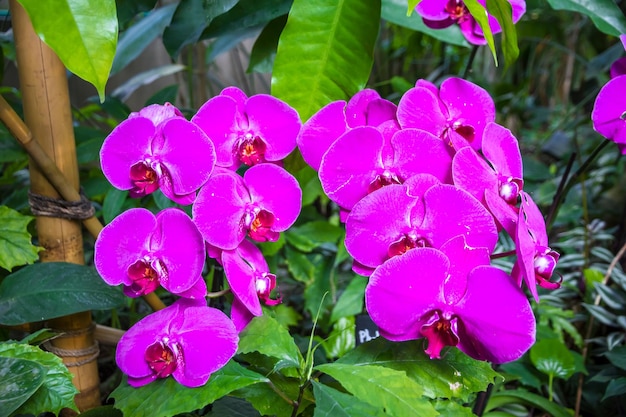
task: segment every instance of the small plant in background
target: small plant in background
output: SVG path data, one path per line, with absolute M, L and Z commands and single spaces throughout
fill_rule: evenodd
M 38 322 L 45 326 L 60 316 L 92 309 L 102 352 L 82 350 L 83 360 L 67 361 L 67 353 L 49 340 L 67 335 L 43 329 L 26 337 L 5 329 L 0 347 L 0 374 L 16 375 L 0 385 L 6 416 L 69 409 L 106 415 L 380 416 L 623 415 L 626 373 L 623 361 L 626 294 L 626 279 L 621 264 L 626 248 L 622 147 L 621 68 L 626 20 L 621 2 L 531 1 L 335 1 L 189 1 L 165 5 L 142 1 L 92 6 L 102 21 L 122 28 L 113 63 L 117 29 L 99 33 L 108 46 L 100 46 L 80 19 L 68 27 L 85 47 L 80 62 L 68 60 L 68 43 L 49 34 L 60 31 L 33 2 L 21 0 L 35 26 L 72 72 L 93 82 L 102 100 L 75 109 L 77 154 L 84 193 L 106 225 L 92 228 L 84 246 L 87 266 L 36 261 L 39 230 L 29 227 L 28 200 L 18 184 L 28 184 L 25 155 L 6 131 L 0 143 L 13 157 L 0 157 L 0 195 L 3 205 L 0 259 L 0 323 L 7 326 Z M 249 71 L 271 71 L 271 94 L 256 91 L 249 85 L 207 87 L 214 57 L 250 35 L 257 36 L 251 51 Z M 118 72 L 160 35 L 172 59 L 189 67 L 170 63 L 138 76 L 107 95 L 103 86 L 110 68 Z M 66 368 L 30 342 L 63 357 L 70 371 L 98 359 L 104 405 L 91 411 L 77 400 Z M 139 86 L 175 72 L 184 82 L 155 93 L 141 109 L 132 112 L 123 102 Z M 0 117 L 18 139 L 20 131 L 7 104 Z M 79 16 L 73 8 L 56 10 L 61 19 Z M 565 71 L 555 65 L 555 53 L 565 54 Z M 507 69 L 494 66 L 502 57 Z

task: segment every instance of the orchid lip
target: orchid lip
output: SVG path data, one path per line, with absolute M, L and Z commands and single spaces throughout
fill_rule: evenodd
M 402 184 L 403 182 L 401 178 L 400 178 L 394 173 L 386 169 L 382 174 L 378 174 L 374 180 L 370 184 L 368 188 L 368 194 L 369 194 L 385 186 L 393 184 Z
M 250 133 L 247 133 L 238 139 L 234 146 L 235 154 L 239 160 L 246 165 L 252 166 L 265 161 L 266 143 L 258 136 L 254 136 Z
M 451 0 L 446 4 L 445 9 L 449 14 L 451 19 L 460 23 L 464 22 L 468 17 L 469 12 L 466 6 L 461 1 L 457 0 Z
M 252 206 L 247 209 L 243 219 L 244 224 L 248 231 L 249 236 L 254 240 L 262 242 L 267 241 L 275 241 L 279 238 L 279 233 L 274 231 L 271 229 L 275 221 L 275 216 L 270 212 L 256 206 Z
M 500 181 L 499 190 L 499 196 L 509 204 L 514 205 L 517 203 L 520 192 L 522 190 L 521 181 L 520 179 L 511 177 L 507 177 Z
M 163 171 L 159 163 L 148 158 L 136 163 L 130 167 L 129 176 L 133 187 L 130 191 L 132 197 L 141 197 L 151 193 L 159 188 L 159 182 L 163 174 Z
M 276 287 L 276 275 L 266 272 L 256 277 L 255 282 L 255 287 L 258 297 L 267 305 L 276 305 L 282 302 L 281 296 L 275 299 L 270 298 L 271 293 Z
M 132 282 L 130 286 L 131 290 L 140 295 L 144 295 L 154 291 L 160 285 L 161 281 L 167 279 L 168 273 L 164 264 L 158 259 L 150 259 L 147 255 L 129 266 L 127 270 L 128 276 Z
M 146 348 L 145 355 L 145 359 L 151 370 L 155 372 L 157 378 L 166 378 L 174 372 L 177 366 L 178 358 L 179 354 L 177 345 L 175 343 L 169 344 L 169 338 L 164 338 L 164 339 L 156 342 Z
M 411 249 L 416 248 L 431 247 L 432 245 L 428 239 L 414 232 L 409 233 L 404 235 L 397 240 L 390 244 L 388 251 L 389 258 L 402 254 L 406 252 Z
M 459 341 L 457 326 L 457 317 L 446 312 L 436 311 L 432 311 L 426 322 L 421 328 L 420 332 L 428 341 L 428 345 L 425 351 L 432 359 L 439 359 L 441 356 L 441 350 L 446 346 L 456 346 Z

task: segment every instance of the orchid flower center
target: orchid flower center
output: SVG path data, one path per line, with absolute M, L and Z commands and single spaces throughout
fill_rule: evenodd
M 435 310 L 431 314 L 425 324 L 421 327 L 420 332 L 428 341 L 428 345 L 425 351 L 432 359 L 439 359 L 441 351 L 445 346 L 457 346 L 459 339 L 457 332 L 457 317 L 444 312 L 443 315 L 439 310 Z
M 509 177 L 500 179 L 499 192 L 500 197 L 506 201 L 509 204 L 515 205 L 517 203 L 519 194 L 522 189 L 522 180 L 517 178 Z
M 368 188 L 368 194 L 369 194 L 385 186 L 393 184 L 402 184 L 403 182 L 397 175 L 393 173 L 386 169 L 382 174 L 378 174 L 374 180 L 370 184 Z
M 267 305 L 276 305 L 282 302 L 280 297 L 277 299 L 271 299 L 270 296 L 271 292 L 276 288 L 276 275 L 266 272 L 256 277 L 255 282 L 255 288 L 259 299 L 263 301 Z
M 247 132 L 245 135 L 239 138 L 235 145 L 235 151 L 239 160 L 246 165 L 252 166 L 265 161 L 266 144 L 260 137 L 254 136 Z
M 144 357 L 150 368 L 156 375 L 157 378 L 165 378 L 173 373 L 177 366 L 177 353 L 178 349 L 176 344 L 172 344 L 173 350 L 168 346 L 168 338 L 154 343 L 146 349 Z
M 560 282 L 551 282 L 550 279 L 551 278 L 559 258 L 559 254 L 548 247 L 538 247 L 534 259 L 533 264 L 538 285 L 547 289 L 555 289 L 560 287 Z
M 132 291 L 140 295 L 148 294 L 156 290 L 162 280 L 167 279 L 168 274 L 164 264 L 159 259 L 151 260 L 145 256 L 144 258 L 137 261 L 128 267 L 127 273 L 132 282 L 131 287 L 130 285 Z
M 461 23 L 467 19 L 469 15 L 469 11 L 462 1 L 458 0 L 449 0 L 445 7 L 445 11 L 449 14 L 451 19 L 460 23 Z
M 160 164 L 157 162 L 153 162 L 148 159 L 147 160 L 141 161 L 131 166 L 130 171 L 130 179 L 133 186 L 129 193 L 132 198 L 142 197 L 151 193 L 159 188 L 159 180 L 162 175 L 162 170 Z
M 428 239 L 419 235 L 415 233 L 410 233 L 404 235 L 398 240 L 390 244 L 388 250 L 388 254 L 389 258 L 399 255 L 403 254 L 409 250 L 415 248 L 419 248 L 428 247 L 432 246 Z
M 474 141 L 475 137 L 475 130 L 472 126 L 468 125 L 464 125 L 459 122 L 455 122 L 452 127 L 453 130 L 465 139 L 470 143 Z
M 274 231 L 271 229 L 275 221 L 275 216 L 270 212 L 256 207 L 252 207 L 247 210 L 244 216 L 244 223 L 248 231 L 248 233 L 251 239 L 261 242 L 270 241 L 275 241 L 279 238 L 279 233 Z

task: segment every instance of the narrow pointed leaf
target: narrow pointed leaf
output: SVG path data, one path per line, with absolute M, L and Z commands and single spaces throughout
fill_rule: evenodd
M 247 369 L 232 360 L 227 365 L 212 374 L 208 382 L 203 387 L 191 388 L 178 384 L 172 377 L 157 380 L 138 388 L 131 387 L 125 380 L 111 393 L 111 397 L 115 398 L 115 408 L 121 410 L 125 416 L 142 417 L 151 417 L 156 416 L 167 417 L 201 408 L 230 393 L 235 390 L 254 384 L 269 381 L 265 377 Z
M 18 0 L 27 12 L 36 32 L 43 41 L 54 50 L 68 70 L 95 86 L 102 102 L 104 99 L 105 87 L 115 54 L 118 32 L 118 24 L 115 0 Z
M 546 412 L 549 415 L 553 417 L 570 417 L 573 415 L 573 411 L 569 410 L 541 395 L 540 395 L 519 389 L 515 390 L 505 390 L 492 393 L 485 410 L 485 415 L 489 414 L 488 412 L 498 407 L 507 405 L 520 403 Z
M 401 417 L 408 416 L 420 416 L 425 417 L 439 415 L 426 399 L 422 398 L 423 388 L 403 372 L 375 365 L 352 365 L 340 363 L 330 363 L 317 366 L 313 369 L 326 373 L 336 379 L 350 393 L 361 400 L 375 406 L 382 406 L 389 415 Z
M 298 111 L 303 122 L 323 106 L 332 101 L 348 99 L 365 86 L 370 74 L 373 61 L 373 50 L 379 27 L 381 5 L 380 0 L 318 0 L 314 2 L 307 0 L 295 0 L 289 14 L 288 20 L 280 38 L 274 65 L 272 83 L 272 94 L 288 103 Z
M 120 36 L 111 70 L 111 76 L 127 66 L 131 62 L 141 54 L 150 43 L 160 35 L 171 20 L 177 4 L 171 4 L 155 10 L 154 10 L 124 32 Z
M 13 325 L 41 321 L 74 313 L 96 309 L 109 309 L 118 307 L 124 304 L 125 297 L 119 288 L 109 286 L 103 281 L 93 267 L 68 263 L 56 262 L 31 264 L 6 277 L 0 286 L 0 324 Z
M 505 61 L 505 67 L 507 68 L 513 63 L 514 63 L 519 55 L 519 50 L 516 30 L 512 18 L 512 9 L 510 3 L 506 0 L 487 0 L 486 4 L 489 13 L 497 19 L 502 29 L 501 35 L 502 39 L 501 45 Z
M 38 260 L 38 252 L 42 249 L 31 244 L 31 236 L 27 230 L 27 225 L 35 218 L 23 215 L 16 211 L 6 206 L 0 206 L 0 268 L 10 271 L 16 266 L 30 264 Z
M 496 67 L 498 64 L 497 54 L 496 51 L 495 44 L 492 32 L 488 22 L 488 17 L 487 10 L 476 0 L 464 0 L 464 3 L 483 31 L 483 34 L 492 53 Z
M 626 33 L 626 18 L 624 14 L 613 0 L 547 0 L 551 7 L 556 10 L 563 10 L 574 11 L 588 16 L 593 22 L 598 29 L 604 33 L 615 36 Z
M 2 415 L 9 415 L 18 408 L 32 396 L 43 383 L 46 372 L 45 368 L 40 364 L 34 361 L 16 358 L 0 356 L 0 408 Z

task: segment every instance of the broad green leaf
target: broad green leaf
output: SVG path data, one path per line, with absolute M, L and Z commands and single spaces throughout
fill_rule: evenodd
M 36 362 L 46 370 L 43 381 L 33 395 L 17 409 L 16 414 L 31 414 L 38 415 L 45 411 L 49 411 L 57 415 L 62 408 L 70 408 L 77 411 L 74 401 L 74 396 L 79 392 L 72 383 L 72 375 L 59 357 L 51 353 L 42 351 L 40 348 L 26 344 L 16 343 L 0 343 L 0 357 L 6 357 L 17 358 Z
M 43 383 L 46 373 L 46 369 L 40 364 L 34 361 L 23 359 L 0 356 L 0 416 L 8 416 L 17 409 L 32 396 Z
M 267 376 L 271 383 L 252 385 L 235 391 L 230 395 L 240 398 L 242 398 L 250 402 L 259 413 L 264 416 L 287 417 L 292 416 L 293 410 L 293 404 L 289 401 L 294 401 L 298 399 L 300 391 L 300 383 L 299 378 L 290 378 L 286 377 L 280 373 L 272 373 Z M 313 399 L 309 389 L 305 389 L 299 409 L 302 410 L 312 403 Z M 282 394 L 278 395 L 277 390 Z
M 332 323 L 342 317 L 353 316 L 361 313 L 363 309 L 364 299 L 364 292 L 368 281 L 367 277 L 355 275 L 343 292 L 339 298 L 332 311 L 330 321 Z
M 574 11 L 588 16 L 599 30 L 604 33 L 615 36 L 626 33 L 626 18 L 623 13 L 613 0 L 547 0 L 551 7 L 556 10 L 563 10 Z
M 291 307 L 283 303 L 275 306 L 270 307 L 266 306 L 263 307 L 263 314 L 269 315 L 277 320 L 279 324 L 286 328 L 290 326 L 296 326 L 302 322 L 302 317 L 296 308 Z
M 284 233 L 288 242 L 302 251 L 308 252 L 326 243 L 336 245 L 337 241 L 343 236 L 344 232 L 343 228 L 332 224 L 326 221 L 312 221 L 299 226 L 293 227 Z
M 623 396 L 626 392 L 626 377 L 619 377 L 619 378 L 611 380 L 608 385 L 606 389 L 605 393 L 602 399 L 602 401 L 610 397 L 617 396 Z
M 343 317 L 334 324 L 332 330 L 327 338 L 322 343 L 323 346 L 329 359 L 341 357 L 354 348 L 356 340 L 355 335 L 355 321 L 354 317 Z
M 137 89 L 142 86 L 150 84 L 158 79 L 178 72 L 184 69 L 186 66 L 175 64 L 165 65 L 147 70 L 132 77 L 122 85 L 116 88 L 111 94 L 114 98 L 121 100 L 119 101 L 124 101 Z
M 171 4 L 152 11 L 120 35 L 116 53 L 112 65 L 111 72 L 111 76 L 127 66 L 131 62 L 140 55 L 151 42 L 163 33 L 164 30 L 171 20 L 177 4 Z
M 179 84 L 173 84 L 162 89 L 153 94 L 145 103 L 146 106 L 153 104 L 160 104 L 162 105 L 168 102 L 173 103 L 176 99 L 179 89 Z
M 476 0 L 464 0 L 465 5 L 471 14 L 479 25 L 483 32 L 483 34 L 492 53 L 496 67 L 498 64 L 497 54 L 496 50 L 492 32 L 488 22 L 488 16 L 487 11 L 483 5 Z
M 522 384 L 536 389 L 541 390 L 543 376 L 529 363 L 518 360 L 517 361 L 506 363 L 499 366 L 502 373 L 509 374 L 511 375 L 511 379 L 518 376 Z M 509 375 L 504 375 L 507 380 L 509 379 Z
M 457 349 L 450 349 L 441 360 L 432 360 L 424 352 L 423 340 L 403 342 L 392 342 L 380 337 L 359 346 L 353 351 L 341 358 L 337 362 L 358 365 L 371 364 L 406 372 L 408 376 L 422 387 L 424 396 L 431 398 L 458 398 L 464 401 L 468 401 L 472 393 L 483 391 L 500 376 L 491 367 L 489 363 L 472 359 Z
M 507 68 L 514 63 L 519 55 L 519 49 L 517 39 L 517 33 L 512 18 L 512 11 L 511 4 L 506 0 L 487 0 L 486 3 L 489 13 L 496 18 L 502 29 L 501 35 L 502 39 L 501 44 L 505 62 L 505 68 Z
M 129 21 L 136 17 L 137 14 L 145 12 L 148 12 L 154 8 L 156 4 L 159 0 L 133 0 L 132 2 L 127 0 L 116 0 L 116 5 L 118 21 L 119 21 L 120 29 L 125 29 Z
M 261 249 L 264 256 L 272 256 L 279 252 L 281 248 L 285 245 L 286 241 L 284 234 L 285 233 L 281 233 L 278 240 L 274 242 L 262 242 L 258 244 L 259 248 Z
M 560 339 L 544 339 L 536 342 L 530 350 L 530 357 L 532 362 L 538 370 L 549 376 L 557 377 L 565 379 L 569 378 L 575 371 L 575 361 L 573 355 Z
M 246 72 L 249 73 L 255 72 L 260 73 L 269 73 L 272 69 L 280 35 L 286 23 L 287 19 L 287 15 L 282 15 L 269 22 L 263 29 L 257 38 L 251 50 L 249 64 Z
M 318 325 L 324 328 L 326 320 L 329 318 L 330 309 L 333 303 L 334 292 L 337 284 L 336 283 L 335 269 L 333 267 L 333 261 L 332 257 L 324 256 L 320 254 L 316 254 L 311 257 L 312 263 L 315 267 L 313 277 L 313 281 L 306 285 L 304 295 L 305 299 L 304 308 L 314 317 L 320 312 L 319 322 Z
M 193 388 L 186 387 L 178 383 L 172 378 L 159 379 L 139 388 L 132 388 L 125 380 L 109 395 L 115 399 L 115 407 L 123 412 L 123 416 L 144 417 L 169 417 L 184 412 L 192 411 L 203 407 L 228 394 L 235 390 L 254 384 L 269 381 L 265 377 L 247 369 L 231 360 L 224 367 L 212 374 L 208 381 L 204 386 Z
M 211 407 L 211 411 L 208 417 L 261 417 L 259 413 L 249 402 L 244 399 L 237 398 L 232 396 L 226 396 L 214 402 Z
M 626 370 L 626 346 L 619 346 L 609 351 L 604 354 L 611 363 L 615 366 L 623 370 Z
M 207 39 L 215 37 L 219 37 L 234 31 L 239 31 L 243 29 L 260 28 L 279 16 L 286 15 L 289 11 L 292 4 L 292 0 L 241 0 L 227 12 L 215 18 L 202 34 L 200 39 Z
M 80 413 L 80 417 L 124 417 L 119 410 L 115 409 L 113 405 L 106 405 L 91 409 L 87 411 Z
M 314 394 L 316 401 L 316 405 L 314 413 L 314 417 L 382 417 L 387 415 L 381 408 L 373 406 L 351 395 L 341 392 L 312 380 Z
M 118 24 L 115 0 L 18 0 L 27 12 L 36 32 L 43 41 L 54 50 L 68 70 L 95 86 L 102 102 L 104 101 L 105 87 L 115 54 L 118 34 Z
M 485 416 L 490 411 L 502 406 L 514 404 L 522 404 L 533 407 L 537 409 L 542 410 L 552 417 L 572 417 L 573 413 L 556 403 L 550 401 L 546 397 L 519 389 L 515 390 L 505 390 L 492 393 L 485 409 Z
M 38 252 L 43 249 L 35 246 L 31 242 L 31 236 L 27 230 L 27 226 L 35 217 L 23 215 L 16 211 L 6 206 L 0 206 L 0 267 L 10 271 L 16 266 L 30 264 L 38 260 Z
M 34 345 L 38 346 L 45 342 L 58 336 L 60 334 L 47 328 L 43 328 L 36 331 L 27 335 L 27 336 L 20 340 L 20 343 Z
M 286 257 L 287 267 L 295 280 L 308 284 L 312 282 L 314 278 L 316 267 L 306 255 L 288 246 L 286 249 Z M 298 235 L 292 235 L 294 239 L 298 238 Z M 291 242 L 293 246 L 294 241 Z
M 287 102 L 297 110 L 302 120 L 305 121 L 323 106 L 334 100 L 346 100 L 365 87 L 372 67 L 374 45 L 379 30 L 381 5 L 379 0 L 318 0 L 314 2 L 307 0 L 295 0 L 290 12 L 287 23 L 280 38 L 274 65 L 271 90 L 273 95 Z
M 440 413 L 438 417 L 476 417 L 470 406 L 464 406 L 455 401 L 446 399 L 438 399 L 434 404 L 436 410 Z
M 274 319 L 266 315 L 256 317 L 241 331 L 238 351 L 240 353 L 258 352 L 262 354 L 279 360 L 276 368 L 282 368 L 291 367 L 300 368 L 303 361 L 302 355 L 289 332 Z
M 45 262 L 27 266 L 6 277 L 0 286 L 0 324 L 13 325 L 46 320 L 88 310 L 117 308 L 125 303 L 125 297 L 119 288 L 109 286 L 101 278 L 93 267 L 61 262 Z
M 462 34 L 458 25 L 452 25 L 447 28 L 441 29 L 431 29 L 424 24 L 422 19 L 417 13 L 409 15 L 406 8 L 407 0 L 382 0 L 382 9 L 381 16 L 383 19 L 400 26 L 424 33 L 434 38 L 447 43 L 462 46 L 469 47 L 470 45 Z M 413 11 L 415 7 L 414 5 L 410 10 Z
M 163 43 L 172 58 L 176 59 L 184 46 L 195 43 L 199 40 L 200 36 L 205 29 L 214 18 L 230 10 L 237 2 L 237 0 L 187 0 L 179 2 L 169 25 L 163 34 Z
M 418 416 L 425 417 L 439 415 L 429 402 L 420 396 L 424 393 L 424 388 L 407 376 L 404 372 L 373 365 L 353 365 L 341 363 L 330 363 L 317 366 L 313 369 L 326 373 L 338 381 L 349 392 L 356 397 L 374 406 L 382 406 L 390 416 L 402 417 L 407 416 Z

